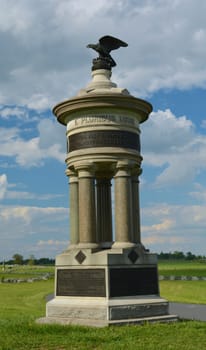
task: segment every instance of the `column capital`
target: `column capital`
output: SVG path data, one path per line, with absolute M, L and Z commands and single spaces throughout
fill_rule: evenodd
M 131 175 L 131 170 L 133 163 L 132 161 L 128 160 L 121 160 L 123 161 L 118 161 L 116 165 L 116 172 L 114 178 L 121 177 L 130 177 Z
M 78 177 L 94 177 L 95 166 L 94 163 L 87 161 L 83 161 L 81 162 L 77 162 L 75 165 L 75 169 L 78 173 Z
M 76 171 L 70 169 L 66 169 L 65 173 L 69 178 L 69 184 L 74 183 L 78 183 L 78 175 Z
M 135 181 L 134 179 L 139 177 L 142 173 L 142 168 L 141 168 L 137 165 L 135 165 L 132 170 L 131 172 L 132 180 Z M 138 179 L 137 181 L 139 181 Z
M 118 161 L 116 164 L 116 169 L 129 168 L 131 168 L 133 166 L 134 162 L 130 160 L 125 159 L 125 160 Z

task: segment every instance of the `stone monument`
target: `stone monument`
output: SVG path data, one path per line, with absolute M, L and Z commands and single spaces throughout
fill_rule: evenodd
M 59 122 L 66 126 L 66 130 L 68 149 L 66 160 L 67 167 L 66 174 L 69 178 L 70 194 L 70 243 L 67 250 L 56 257 L 55 276 L 55 294 L 53 299 L 46 304 L 46 316 L 38 322 L 103 326 L 119 324 L 139 323 L 147 321 L 156 322 L 173 321 L 178 318 L 174 315 L 169 315 L 168 308 L 168 302 L 159 296 L 157 257 L 144 248 L 141 242 L 140 227 L 139 192 L 139 177 L 141 173 L 140 134 L 140 124 L 146 121 L 152 109 L 151 104 L 141 99 L 131 96 L 127 90 L 119 87 L 111 81 L 111 70 L 116 64 L 110 54 L 111 50 L 127 46 L 123 41 L 106 35 L 95 45 L 87 45 L 99 52 L 99 57 L 93 60 L 92 73 L 92 81 L 74 97 L 58 104 L 54 107 L 53 111 Z M 112 200 L 111 181 L 114 181 L 114 210 Z

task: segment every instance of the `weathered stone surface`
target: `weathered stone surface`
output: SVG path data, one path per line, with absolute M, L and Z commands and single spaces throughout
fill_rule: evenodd
M 109 311 L 110 313 L 110 320 L 128 319 L 137 318 L 143 318 L 153 316 L 158 316 L 167 315 L 168 313 L 168 303 L 156 304 L 151 304 L 147 303 L 149 304 L 137 305 L 126 305 L 119 307 L 120 306 L 112 307 L 111 307 Z
M 104 69 L 96 69 L 92 74 L 92 82 L 75 97 L 56 105 L 53 111 L 59 122 L 67 126 L 67 148 L 68 152 L 66 160 L 67 167 L 66 174 L 70 177 L 71 223 L 70 227 L 71 239 L 71 246 L 56 258 L 55 298 L 47 303 L 47 317 L 38 321 L 43 323 L 80 324 L 98 326 L 105 326 L 113 324 L 125 324 L 147 322 L 167 322 L 175 320 L 176 316 L 168 316 L 168 303 L 159 297 L 157 266 L 157 258 L 155 254 L 151 254 L 141 245 L 140 228 L 139 197 L 138 187 L 139 183 L 138 177 L 141 173 L 140 134 L 139 124 L 143 123 L 148 117 L 153 108 L 148 102 L 131 96 L 127 90 L 118 87 L 110 81 L 111 73 Z M 112 178 L 115 184 L 115 237 L 112 226 L 112 201 L 110 185 Z
M 69 268 L 71 269 L 57 269 L 57 287 L 56 292 L 57 296 L 71 296 L 94 297 L 106 297 L 106 292 L 105 269 L 96 268 L 96 269 L 92 268 L 82 269 L 75 269 Z

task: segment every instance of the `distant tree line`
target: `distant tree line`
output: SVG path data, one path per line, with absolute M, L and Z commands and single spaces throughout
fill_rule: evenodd
M 21 254 L 15 253 L 17 254 L 14 254 L 11 260 L 5 261 L 0 262 L 0 264 L 5 264 L 12 265 L 16 264 L 17 265 L 54 265 L 55 263 L 55 259 L 51 258 L 42 258 L 36 259 L 32 254 L 29 258 L 25 259 L 24 258 Z M 181 251 L 175 251 L 173 252 L 166 253 L 162 252 L 158 254 L 157 253 L 159 261 L 160 260 L 182 260 L 189 261 L 193 260 L 206 261 L 206 256 L 193 254 L 190 252 L 185 253 Z
M 21 254 L 16 253 L 16 254 L 13 255 L 12 259 L 11 259 L 7 261 L 2 261 L 1 264 L 16 265 L 53 265 L 55 264 L 55 259 L 49 258 L 42 258 L 36 259 L 32 254 L 29 258 L 25 259 L 24 258 Z
M 193 254 L 190 252 L 184 253 L 181 251 L 176 251 L 167 253 L 162 252 L 159 254 L 158 255 L 158 259 L 161 260 L 183 260 L 187 261 L 196 260 L 206 260 L 206 256 L 201 255 L 197 255 Z

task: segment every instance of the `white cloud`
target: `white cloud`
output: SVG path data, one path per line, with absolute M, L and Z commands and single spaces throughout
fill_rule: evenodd
M 206 204 L 206 187 L 200 184 L 196 183 L 195 186 L 195 191 L 192 191 L 189 193 L 191 197 L 192 197 L 198 200 L 198 201 L 205 202 Z
M 7 190 L 7 191 L 5 194 L 5 198 L 8 199 L 16 200 L 17 199 L 26 200 L 30 199 L 34 200 L 35 199 L 39 201 L 44 200 L 51 200 L 51 199 L 64 197 L 64 195 L 62 194 L 44 194 L 42 195 L 29 192 L 21 191 L 11 191 Z
M 64 246 L 69 243 L 68 242 L 68 241 L 53 240 L 51 239 L 46 241 L 42 240 L 39 240 L 37 244 L 37 246 Z
M 206 83 L 205 55 L 206 51 L 205 41 L 206 33 L 206 25 L 205 21 L 206 3 L 202 0 L 173 1 L 165 0 L 154 1 L 150 0 L 141 1 L 119 0 L 114 1 L 100 0 L 77 1 L 71 0 L 51 0 L 44 2 L 37 0 L 29 0 L 12 1 L 1 0 L 0 27 L 0 36 L 2 47 L 0 70 L 1 78 L 0 86 L 1 90 L 1 103 L 9 103 L 26 104 L 33 108 L 41 109 L 50 107 L 61 100 L 76 93 L 88 81 L 91 61 L 97 55 L 91 50 L 86 49 L 87 44 L 98 40 L 102 35 L 109 34 L 119 37 L 128 42 L 129 46 L 120 53 L 114 52 L 114 57 L 118 57 L 118 70 L 114 68 L 114 77 L 124 87 L 141 96 L 165 88 L 175 88 L 186 89 L 194 86 L 205 87 Z
M 154 251 L 172 251 L 176 250 L 185 251 L 201 252 L 201 254 L 205 254 L 205 236 L 206 218 L 205 213 L 206 209 L 206 205 L 177 205 L 157 204 L 151 207 L 143 208 L 142 213 L 142 240 L 144 244 L 149 246 Z
M 50 97 L 45 94 L 39 93 L 35 93 L 37 94 L 32 94 L 30 98 L 26 100 L 23 100 L 23 102 L 25 102 L 28 108 L 33 109 L 40 111 L 51 108 L 51 102 Z
M 168 219 L 163 220 L 161 223 L 150 225 L 152 226 L 143 226 L 142 231 L 143 232 L 147 232 L 148 230 L 151 231 L 158 232 L 162 232 L 162 231 L 164 232 L 168 230 L 174 226 L 175 224 L 174 220 Z
M 201 126 L 202 128 L 206 128 L 206 120 L 202 120 Z
M 16 107 L 5 107 L 0 110 L 0 117 L 2 117 L 4 119 L 9 119 L 11 117 L 15 117 L 19 119 L 25 118 L 24 119 L 24 120 L 28 118 L 28 114 L 25 109 L 18 107 L 14 106 Z
M 0 115 L 2 122 L 0 130 L 0 155 L 2 159 L 1 167 L 7 167 L 8 175 L 0 174 L 0 198 L 5 199 L 37 199 L 35 192 L 12 190 L 6 178 L 12 179 L 11 164 L 23 168 L 44 165 L 47 159 L 54 159 L 64 162 L 66 147 L 65 128 L 52 119 L 46 118 L 42 111 L 52 107 L 57 103 L 75 94 L 90 81 L 90 69 L 92 60 L 97 54 L 85 46 L 90 42 L 96 42 L 102 35 L 111 34 L 127 42 L 130 46 L 111 53 L 119 66 L 113 69 L 112 80 L 138 97 L 143 97 L 160 89 L 189 89 L 195 86 L 206 88 L 206 71 L 205 67 L 206 45 L 206 24 L 205 20 L 206 2 L 202 0 L 193 1 L 189 0 L 147 0 L 141 1 L 115 0 L 50 0 L 43 2 L 39 0 L 2 0 L 0 16 L 0 37 L 2 49 L 0 59 Z M 163 187 L 185 184 L 199 175 L 205 170 L 206 137 L 199 134 L 187 116 L 176 116 L 168 109 L 153 113 L 148 122 L 142 125 L 142 153 L 144 157 L 143 165 L 150 165 L 150 183 Z M 60 239 L 66 241 L 67 229 L 67 210 L 63 208 L 59 212 L 54 209 L 48 212 L 47 208 L 13 206 L 0 208 L 0 229 L 4 236 L 15 239 L 15 247 L 33 247 L 36 252 L 50 252 Z M 172 206 L 162 205 L 144 211 L 143 234 L 145 242 L 153 242 L 152 247 L 162 247 L 166 250 L 181 247 L 192 251 L 193 245 L 204 247 L 205 206 Z M 205 201 L 205 189 L 196 187 L 194 191 L 190 191 L 191 198 L 201 201 Z M 31 244 L 23 243 L 28 235 L 36 238 Z M 0 249 L 8 249 L 9 243 L 3 244 L 1 239 Z M 26 130 L 24 123 L 37 122 Z M 37 198 L 42 200 L 50 196 L 46 194 Z M 10 123 L 16 121 L 16 127 L 9 127 Z M 36 115 L 30 113 L 29 108 L 37 111 Z M 151 195 L 158 189 L 151 186 Z M 149 181 L 142 179 L 147 186 Z M 201 127 L 205 127 L 204 120 Z M 156 175 L 154 180 L 153 169 Z
M 57 145 L 59 145 L 59 148 L 65 151 L 66 151 L 66 128 L 62 125 L 61 125 L 54 120 L 48 119 L 44 119 L 39 122 L 38 126 L 39 136 L 39 145 L 42 149 L 49 148 L 56 144 Z
M 184 246 L 183 243 L 185 242 L 185 238 L 179 237 L 173 237 L 175 236 L 164 237 L 156 235 L 152 235 L 144 239 L 143 241 L 146 246 L 161 245 L 161 247 L 164 243 L 166 248 L 168 246 L 170 246 L 170 251 L 173 246 L 172 252 L 173 251 L 175 251 L 177 249 L 173 248 L 178 245 L 180 246 Z M 165 248 L 165 251 L 169 251 L 167 250 L 169 249 Z M 178 250 L 182 250 L 184 249 L 180 248 Z M 158 252 L 162 249 L 158 249 L 158 251 L 156 252 Z
M 144 152 L 152 149 L 156 153 L 173 153 L 177 150 L 185 146 L 186 143 L 190 142 L 191 138 L 193 138 L 195 133 L 195 128 L 191 120 L 190 120 L 185 116 L 176 117 L 169 108 L 164 111 L 160 110 L 151 113 L 149 119 L 146 123 L 142 125 L 141 129 L 143 130 L 142 134 L 143 142 Z
M 155 185 L 160 186 L 174 185 L 190 182 L 201 171 L 206 169 L 205 157 L 206 149 L 206 136 L 197 133 L 192 122 L 184 116 L 176 117 L 168 108 L 167 110 L 154 112 L 152 113 L 148 122 L 142 125 L 142 151 L 144 155 L 144 163 L 154 167 L 162 167 L 160 174 L 156 176 Z
M 0 128 L 0 156 L 5 157 L 14 157 L 17 164 L 23 167 L 39 166 L 43 165 L 46 159 L 52 158 L 62 162 L 64 161 L 66 153 L 66 143 L 65 128 L 54 121 L 52 121 L 49 119 L 45 119 L 40 121 L 38 125 L 39 133 L 39 137 L 32 137 L 27 140 L 21 137 L 22 129 L 20 128 Z
M 69 239 L 68 228 L 68 216 L 69 212 L 68 208 L 60 207 L 45 207 L 45 208 L 30 206 L 0 206 L 0 261 L 4 259 L 4 258 L 9 259 L 14 253 L 19 252 L 23 255 L 27 255 L 34 254 L 39 257 L 54 256 L 67 246 L 65 243 Z M 57 244 L 60 239 L 62 243 Z M 43 244 L 43 242 L 47 242 L 47 244 Z
M 7 189 L 8 185 L 7 178 L 6 174 L 2 174 L 1 176 L 0 174 L 0 200 L 2 200 L 5 196 Z
M 65 214 L 66 211 L 67 213 L 67 208 L 61 208 L 49 207 L 45 208 L 37 207 L 31 207 L 21 206 L 19 207 L 6 207 L 1 209 L 1 215 L 2 219 L 9 220 L 14 217 L 18 218 L 22 218 L 25 222 L 30 222 L 38 217 L 44 218 L 47 215 L 52 217 L 56 214 L 55 220 L 61 220 L 58 217 L 59 214 Z

